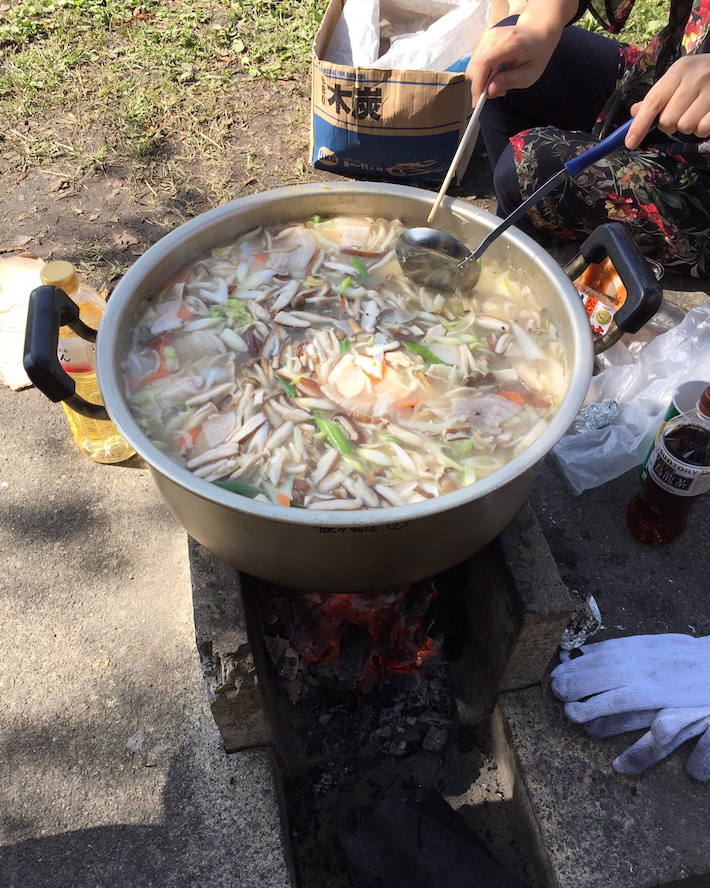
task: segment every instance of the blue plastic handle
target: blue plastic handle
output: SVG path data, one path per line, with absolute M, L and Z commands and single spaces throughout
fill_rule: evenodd
M 573 180 L 577 175 L 597 161 L 623 146 L 626 135 L 633 121 L 633 117 L 597 144 L 563 165 Z

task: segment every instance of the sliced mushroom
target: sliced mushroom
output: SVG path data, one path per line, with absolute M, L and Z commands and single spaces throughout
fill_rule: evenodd
M 375 491 L 371 489 L 360 475 L 355 474 L 343 480 L 343 486 L 354 498 L 359 498 L 369 507 L 379 507 L 379 499 Z
M 228 480 L 238 480 L 249 475 L 268 458 L 266 453 L 262 453 L 253 455 L 246 460 L 239 469 L 230 475 Z
M 219 460 L 236 455 L 240 449 L 240 445 L 238 441 L 231 441 L 215 448 L 211 449 L 192 459 L 186 463 L 186 468 L 192 471 L 200 466 Z
M 322 493 L 329 493 L 333 491 L 342 484 L 346 477 L 346 476 L 341 470 L 337 470 L 327 475 L 317 486 L 318 491 Z
M 510 333 L 504 333 L 500 336 L 499 336 L 494 348 L 494 352 L 499 355 L 505 354 L 509 347 L 512 341 L 512 337 Z
M 310 321 L 299 318 L 290 313 L 289 313 L 280 310 L 274 318 L 274 323 L 288 327 L 305 329 L 310 327 L 311 325 Z
M 184 431 L 189 431 L 200 426 L 207 418 L 214 414 L 218 413 L 217 407 L 211 402 L 209 402 L 193 414 L 184 427 Z
M 295 423 L 311 420 L 312 418 L 310 412 L 283 403 L 283 397 L 279 400 L 275 400 L 271 402 L 272 409 L 285 419 L 290 420 Z
M 294 428 L 294 423 L 287 420 L 280 424 L 269 436 L 264 443 L 264 449 L 273 451 L 277 447 L 284 443 L 292 436 Z
M 267 420 L 265 413 L 258 413 L 250 418 L 245 424 L 238 428 L 228 439 L 230 443 L 243 441 L 247 438 L 263 425 Z
M 332 448 L 327 450 L 323 456 L 319 460 L 314 471 L 311 473 L 311 482 L 316 487 L 320 482 L 331 470 L 339 459 L 339 452 Z
M 510 328 L 510 322 L 488 315 L 478 315 L 475 319 L 475 325 L 485 330 L 493 332 L 507 332 Z
M 407 505 L 406 500 L 398 493 L 393 489 L 381 483 L 377 483 L 374 488 L 377 493 L 392 505 L 397 506 L 402 506 Z
M 312 510 L 336 511 L 340 510 L 347 511 L 360 510 L 363 506 L 363 501 L 358 498 L 353 500 L 336 498 L 328 500 L 314 500 L 307 504 L 306 508 Z
M 296 280 L 291 280 L 279 291 L 277 292 L 275 301 L 271 307 L 273 311 L 279 312 L 291 303 L 291 301 L 299 290 L 300 285 L 300 281 Z

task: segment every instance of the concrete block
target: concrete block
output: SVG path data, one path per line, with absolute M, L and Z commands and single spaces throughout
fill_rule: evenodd
M 540 681 L 578 604 L 560 577 L 546 541 L 531 509 L 526 504 L 507 528 L 490 544 L 467 562 L 468 589 L 466 598 L 479 664 L 484 696 L 491 707 L 497 693 L 530 686 Z
M 197 647 L 203 673 L 207 683 L 211 710 L 227 752 L 269 745 L 272 741 L 272 721 L 266 709 L 257 661 L 260 653 L 249 640 L 242 585 L 243 579 L 239 572 L 208 551 L 191 538 L 187 538 Z
M 643 730 L 597 741 L 567 719 L 561 703 L 553 696 L 546 680 L 541 686 L 500 695 L 493 716 L 493 736 L 499 768 L 506 774 L 527 840 L 540 888 L 707 888 L 710 883 L 710 796 L 706 786 L 691 779 L 684 770 L 693 740 L 638 778 L 625 777 L 612 770 L 612 760 L 643 734 Z

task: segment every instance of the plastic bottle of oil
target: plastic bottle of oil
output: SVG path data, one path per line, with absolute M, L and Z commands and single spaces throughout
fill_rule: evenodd
M 99 463 L 115 463 L 125 461 L 136 453 L 124 439 L 111 421 L 93 419 L 82 415 L 63 404 L 71 428 L 79 448 L 83 454 Z M 74 333 L 68 325 L 59 329 L 58 357 L 63 368 L 75 382 L 77 394 L 86 400 L 96 404 L 102 404 L 95 369 L 94 345 Z M 42 283 L 60 288 L 78 305 L 81 321 L 97 330 L 106 302 L 94 288 L 80 282 L 75 268 L 69 261 L 51 261 L 39 269 Z

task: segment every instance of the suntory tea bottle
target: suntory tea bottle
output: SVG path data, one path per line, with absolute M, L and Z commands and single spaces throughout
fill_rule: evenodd
M 115 463 L 124 461 L 133 456 L 135 452 L 122 437 L 111 421 L 93 419 L 80 414 L 63 404 L 71 428 L 79 448 L 83 454 L 100 463 Z M 68 325 L 60 329 L 58 347 L 58 358 L 63 368 L 75 382 L 77 394 L 94 404 L 102 404 L 95 369 L 94 345 L 74 333 Z M 97 329 L 105 307 L 105 301 L 95 289 L 79 282 L 75 267 L 68 261 L 52 261 L 44 265 L 39 271 L 43 284 L 57 287 L 64 291 L 79 307 L 81 321 Z
M 694 410 L 676 417 L 667 423 L 647 463 L 645 481 L 642 490 L 628 505 L 626 518 L 628 527 L 639 540 L 655 545 L 672 541 L 684 531 L 690 509 L 697 498 L 710 489 L 710 385 L 703 392 Z

